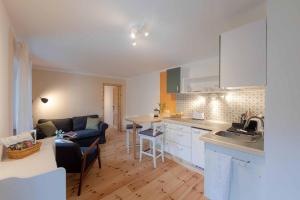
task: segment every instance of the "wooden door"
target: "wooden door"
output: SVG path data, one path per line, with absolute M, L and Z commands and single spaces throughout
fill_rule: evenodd
M 116 86 L 114 86 L 113 89 L 113 127 L 119 130 L 120 128 L 120 87 Z

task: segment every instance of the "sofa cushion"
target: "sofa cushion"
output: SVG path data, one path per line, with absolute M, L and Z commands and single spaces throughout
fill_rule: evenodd
M 94 118 L 88 117 L 87 119 L 87 123 L 85 129 L 91 129 L 98 130 L 98 127 L 100 120 L 99 118 Z
M 52 121 L 55 126 L 56 126 L 57 130 L 63 130 L 64 132 L 68 132 L 73 130 L 73 123 L 71 118 L 67 118 L 63 119 L 41 119 L 37 122 L 40 123 L 38 124 L 50 121 Z
M 82 130 L 76 131 L 77 135 L 76 137 L 77 139 L 81 139 L 90 137 L 94 137 L 99 136 L 99 134 L 98 130 L 88 129 L 84 129 L 86 130 Z
M 74 117 L 72 118 L 73 124 L 73 129 L 74 131 L 83 130 L 86 128 L 87 119 L 88 117 L 93 118 L 97 118 L 100 116 L 96 115 L 90 115 L 88 116 L 80 116 Z
M 48 122 L 41 123 L 37 125 L 40 131 L 41 130 L 45 136 L 49 137 L 54 136 L 57 129 L 53 122 L 52 121 L 48 121 Z
M 85 129 L 86 123 L 86 117 L 74 117 L 72 118 L 73 122 L 73 130 L 76 131 Z

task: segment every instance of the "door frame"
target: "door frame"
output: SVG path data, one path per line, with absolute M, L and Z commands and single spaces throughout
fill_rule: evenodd
M 102 86 L 102 104 L 103 116 L 103 120 L 105 119 L 104 104 L 105 86 L 113 86 L 118 88 L 118 108 L 119 106 L 118 112 L 118 116 L 119 120 L 118 125 L 118 131 L 122 131 L 122 98 L 121 100 L 122 96 L 122 84 L 118 84 L 114 83 L 104 82 Z

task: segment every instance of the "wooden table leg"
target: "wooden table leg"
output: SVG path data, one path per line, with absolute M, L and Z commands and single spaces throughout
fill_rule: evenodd
M 133 154 L 133 159 L 136 159 L 136 133 L 137 135 L 136 128 L 136 123 L 133 122 L 133 126 L 132 135 L 133 136 L 132 139 L 133 139 L 132 143 L 133 151 L 132 150 Z

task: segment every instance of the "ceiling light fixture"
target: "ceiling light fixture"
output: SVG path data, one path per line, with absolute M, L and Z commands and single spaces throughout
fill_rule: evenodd
M 135 39 L 136 38 L 136 34 L 133 32 L 132 31 L 130 35 L 132 39 Z
M 148 26 L 147 28 L 146 24 L 142 23 L 143 24 L 136 24 L 131 26 L 130 29 L 130 37 L 132 40 L 132 46 L 136 46 L 137 44 L 136 40 L 142 40 L 142 38 L 147 38 L 149 35 Z

